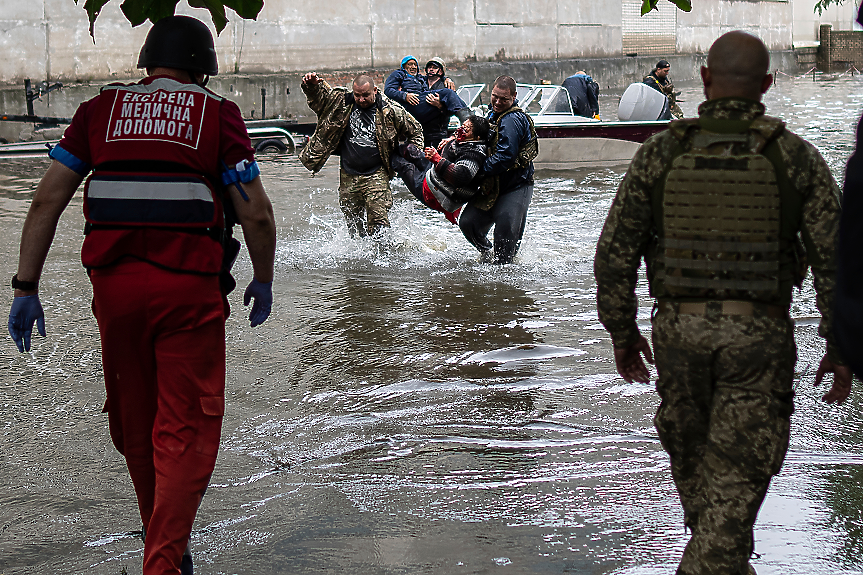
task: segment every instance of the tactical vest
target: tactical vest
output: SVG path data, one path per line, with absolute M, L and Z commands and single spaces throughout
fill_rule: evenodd
M 530 140 L 520 148 L 514 163 L 507 171 L 527 168 L 538 155 L 538 139 L 532 117 L 517 106 L 513 106 L 495 118 L 495 121 L 490 123 L 488 142 L 489 155 L 494 153 L 499 139 L 499 129 L 503 118 L 510 113 L 518 112 L 523 113 L 528 120 L 530 132 Z M 471 200 L 470 204 L 482 210 L 487 211 L 492 208 L 499 195 L 499 175 L 483 177 L 479 187 L 479 193 Z
M 124 257 L 132 257 L 170 269 L 200 273 L 220 273 L 223 253 L 222 242 L 225 225 L 221 194 L 213 182 L 219 171 L 220 97 L 201 87 L 165 78 L 157 78 L 151 82 L 132 85 L 114 85 L 103 88 L 89 115 L 88 135 L 94 171 L 87 179 L 84 190 L 85 240 L 82 249 L 82 263 L 89 268 L 109 266 Z
M 651 291 L 656 298 L 711 300 L 743 300 L 777 304 L 790 303 L 796 228 L 801 213 L 802 199 L 790 186 L 776 146 L 770 158 L 764 152 L 784 130 L 784 122 L 763 116 L 732 133 L 722 133 L 705 129 L 705 120 L 686 120 L 672 123 L 670 130 L 680 140 L 679 153 L 672 161 L 661 192 L 653 195 L 654 213 L 659 215 L 656 272 L 651 283 Z M 715 120 L 711 127 L 722 128 L 721 121 Z

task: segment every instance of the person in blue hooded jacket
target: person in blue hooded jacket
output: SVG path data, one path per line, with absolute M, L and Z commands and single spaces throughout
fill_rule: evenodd
M 599 106 L 598 102 L 599 86 L 585 71 L 579 71 L 574 75 L 570 76 L 563 81 L 562 86 L 568 91 L 574 114 L 585 117 L 599 119 Z
M 445 87 L 432 89 L 429 86 L 429 78 L 419 73 L 418 60 L 414 57 L 409 55 L 402 59 L 401 67 L 390 74 L 386 80 L 384 92 L 387 97 L 400 103 L 419 121 L 423 128 L 425 146 L 435 147 L 447 134 L 447 128 L 450 116 L 455 115 L 463 122 L 471 112 L 454 90 Z M 444 71 L 441 59 L 433 58 L 427 65 L 427 71 L 436 71 L 440 67 L 440 77 Z M 436 73 L 434 84 L 439 85 L 439 77 Z

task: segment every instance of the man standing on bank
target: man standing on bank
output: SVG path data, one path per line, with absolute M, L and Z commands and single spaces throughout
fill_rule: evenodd
M 843 402 L 851 391 L 851 375 L 836 347 L 832 331 L 836 246 L 840 209 L 838 188 L 823 157 L 809 144 L 785 129 L 783 122 L 765 115 L 761 99 L 771 84 L 768 50 L 757 37 L 736 30 L 720 37 L 710 48 L 706 65 L 701 71 L 707 101 L 700 106 L 698 119 L 671 122 L 670 129 L 649 139 L 637 152 L 619 188 L 598 243 L 595 261 L 599 318 L 611 334 L 617 370 L 626 381 L 649 382 L 649 373 L 640 354 L 652 362 L 650 346 L 637 328 L 635 285 L 642 256 L 646 261 L 651 295 L 657 299 L 652 329 L 661 404 L 654 419 L 661 443 L 670 456 L 672 474 L 684 509 L 684 523 L 692 530 L 677 575 L 744 575 L 755 572 L 748 562 L 754 547 L 753 525 L 772 478 L 780 470 L 789 442 L 796 350 L 789 310 L 793 285 L 802 281 L 806 268 L 796 256 L 801 238 L 811 261 L 821 320 L 819 332 L 827 341 L 827 349 L 814 380 L 817 386 L 826 373 L 834 373 L 832 388 L 822 397 L 826 403 Z
M 664 60 L 660 60 L 655 68 L 643 79 L 643 83 L 649 86 L 663 94 L 668 98 L 670 110 L 673 117 L 677 119 L 683 118 L 683 113 L 676 101 L 678 93 L 674 91 L 674 86 L 669 77 L 670 65 L 668 61 Z
M 458 224 L 466 239 L 481 252 L 481 261 L 502 264 L 511 264 L 518 251 L 524 232 L 528 210 L 532 197 L 534 185 L 533 175 L 534 171 L 533 160 L 538 154 L 538 140 L 532 119 L 516 105 L 516 82 L 510 76 L 500 76 L 494 83 L 491 94 L 490 132 L 488 146 L 489 155 L 483 166 L 484 177 L 480 189 L 480 193 L 474 196 L 463 211 Z M 493 224 L 495 228 L 493 245 L 486 237 Z
M 302 85 L 309 107 L 317 114 L 317 125 L 313 135 L 300 154 L 300 160 L 307 169 L 316 174 L 334 152 L 340 155 L 340 173 L 339 202 L 352 237 L 373 235 L 390 226 L 388 214 L 393 202 L 389 180 L 396 176 L 390 158 L 398 152 L 399 142 L 408 142 L 422 148 L 423 132 L 420 123 L 399 104 L 379 93 L 371 77 L 363 74 L 356 77 L 352 84 L 352 92 L 340 87 L 332 88 L 312 71 L 304 76 Z
M 220 286 L 220 276 L 228 276 L 237 243 L 225 259 L 225 212 L 236 213 L 251 257 L 255 277 L 245 291 L 245 303 L 255 300 L 250 317 L 252 328 L 267 320 L 271 306 L 276 231 L 271 204 L 264 190 L 248 136 L 238 107 L 203 87 L 209 76 L 217 73 L 217 61 L 211 32 L 202 22 L 185 16 L 171 16 L 154 23 L 139 56 L 138 67 L 147 69 L 147 77 L 137 84 L 105 86 L 98 96 L 80 105 L 61 142 L 49 152 L 53 161 L 36 190 L 22 232 L 18 270 L 11 283 L 15 290 L 8 328 L 20 351 L 28 351 L 34 320 L 44 337 L 44 319 L 36 288 L 60 217 L 86 174 L 90 173 L 84 192 L 85 237 L 81 257 L 93 284 L 93 310 L 100 329 L 110 435 L 118 451 L 124 455 L 135 490 L 145 534 L 144 575 L 193 573 L 188 543 L 195 516 L 215 465 L 224 410 L 225 366 L 225 322 L 229 309 L 225 291 Z

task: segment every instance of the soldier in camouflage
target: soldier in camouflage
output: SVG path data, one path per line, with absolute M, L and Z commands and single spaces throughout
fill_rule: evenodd
M 333 153 L 341 155 L 340 172 L 339 203 L 352 236 L 374 234 L 384 228 L 390 227 L 388 213 L 393 204 L 389 180 L 395 177 L 390 158 L 397 151 L 399 143 L 405 141 L 421 147 L 423 142 L 422 126 L 403 107 L 380 94 L 369 75 L 359 75 L 354 79 L 351 92 L 344 88 L 332 88 L 314 73 L 304 75 L 302 86 L 310 108 L 316 113 L 318 121 L 314 134 L 299 156 L 304 166 L 314 173 L 318 172 Z
M 666 60 L 660 60 L 657 65 L 648 75 L 643 78 L 643 83 L 649 86 L 663 94 L 668 98 L 669 102 L 670 111 L 673 118 L 679 119 L 683 118 L 683 113 L 677 102 L 677 95 L 680 93 L 675 91 L 674 85 L 669 77 L 670 65 Z
M 838 188 L 824 160 L 812 146 L 785 129 L 781 121 L 765 116 L 761 98 L 771 84 L 768 50 L 756 36 L 732 31 L 716 40 L 701 71 L 707 101 L 700 106 L 698 119 L 672 122 L 670 129 L 651 138 L 637 152 L 619 188 L 599 240 L 594 264 L 599 317 L 611 336 L 617 370 L 627 382 L 650 380 L 642 355 L 652 363 L 651 349 L 636 325 L 637 299 L 634 291 L 641 259 L 646 261 L 651 296 L 656 298 L 652 331 L 661 404 L 654 419 L 660 440 L 670 457 L 671 469 L 684 511 L 684 523 L 693 531 L 677 571 L 678 575 L 745 575 L 754 571 L 748 561 L 754 548 L 753 526 L 771 479 L 780 469 L 788 446 L 796 350 L 789 310 L 793 283 L 801 282 L 807 266 L 800 263 L 803 244 L 811 262 L 821 319 L 819 331 L 828 344 L 814 381 L 817 386 L 826 373 L 834 373 L 832 388 L 822 397 L 827 403 L 843 402 L 850 393 L 851 375 L 832 338 L 832 307 L 835 279 L 835 250 L 840 209 Z

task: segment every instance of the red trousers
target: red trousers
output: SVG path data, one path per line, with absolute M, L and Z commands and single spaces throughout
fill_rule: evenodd
M 196 513 L 215 465 L 224 411 L 225 365 L 225 314 L 217 277 L 170 272 L 139 261 L 127 261 L 108 268 L 91 270 L 94 297 L 93 308 L 100 330 L 110 432 L 114 445 L 124 457 L 137 495 L 142 522 L 146 532 L 143 575 L 178 574 L 183 552 L 189 539 Z

